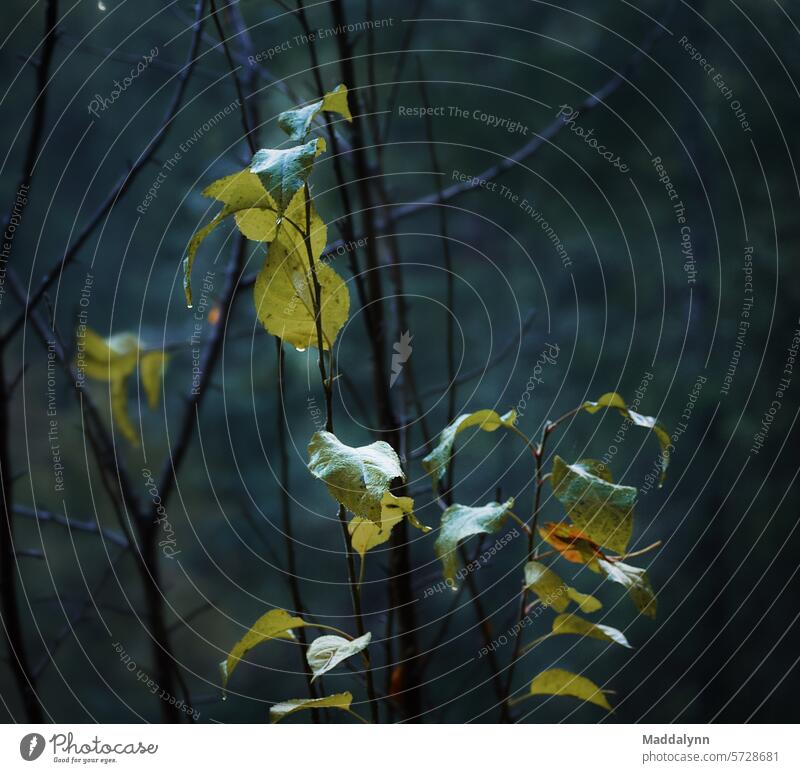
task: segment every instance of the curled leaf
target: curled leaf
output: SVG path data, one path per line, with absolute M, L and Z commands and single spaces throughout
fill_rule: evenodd
M 645 416 L 629 408 L 623 397 L 617 393 L 606 393 L 595 401 L 587 401 L 583 403 L 582 408 L 592 415 L 603 408 L 616 408 L 620 413 L 634 424 L 652 430 L 659 442 L 661 451 L 661 473 L 659 486 L 663 485 L 670 458 L 671 439 L 668 431 L 655 417 Z
M 312 680 L 326 673 L 348 658 L 365 650 L 370 643 L 372 634 L 368 632 L 361 637 L 351 640 L 335 635 L 320 636 L 311 643 L 306 654 L 306 658 L 313 674 Z
M 261 616 L 248 631 L 233 647 L 225 660 L 220 663 L 220 668 L 224 689 L 235 668 L 244 655 L 260 643 L 272 639 L 283 639 L 294 640 L 294 634 L 292 629 L 302 627 L 306 625 L 302 618 L 290 615 L 287 611 L 280 609 L 274 609 Z
M 366 552 L 375 547 L 388 541 L 391 535 L 392 529 L 406 516 L 411 524 L 427 533 L 431 528 L 422 525 L 413 515 L 413 499 L 408 497 L 397 497 L 387 490 L 381 501 L 381 518 L 378 524 L 366 517 L 354 516 L 348 524 L 348 529 L 351 539 L 352 548 L 360 555 L 363 561 Z
M 600 572 L 597 562 L 598 557 L 604 557 L 598 545 L 587 537 L 576 527 L 562 523 L 547 523 L 538 529 L 542 539 L 556 549 L 563 559 L 575 563 L 584 564 L 593 571 Z
M 340 84 L 321 99 L 305 106 L 282 112 L 278 117 L 278 125 L 289 135 L 289 139 L 295 141 L 303 140 L 309 131 L 313 121 L 320 112 L 327 111 L 338 113 L 348 121 L 352 123 L 352 116 L 349 108 L 347 96 L 348 92 L 345 84 Z
M 140 363 L 141 382 L 145 392 L 149 407 L 154 410 L 158 405 L 161 383 L 169 359 L 169 355 L 162 351 L 152 351 L 144 354 L 141 358 Z
M 349 712 L 352 701 L 352 694 L 348 692 L 312 699 L 292 699 L 276 704 L 270 708 L 270 721 L 274 723 L 278 722 L 287 716 L 298 711 L 307 709 L 328 708 L 338 708 Z
M 607 575 L 608 579 L 624 586 L 638 610 L 643 614 L 655 620 L 657 610 L 657 600 L 648 576 L 646 570 L 617 561 L 613 562 L 600 558 L 597 563 L 602 571 Z
M 276 203 L 278 216 L 282 215 L 298 191 L 302 189 L 309 177 L 316 157 L 326 150 L 325 141 L 320 137 L 301 145 L 285 149 L 263 149 L 256 152 L 251 162 L 250 171 L 257 176 L 266 191 L 272 196 Z
M 536 676 L 531 683 L 528 695 L 556 695 L 569 696 L 592 703 L 611 712 L 611 707 L 603 693 L 597 685 L 589 679 L 562 669 L 549 669 Z
M 559 456 L 554 457 L 551 482 L 555 496 L 565 508 L 571 520 L 584 535 L 600 545 L 621 554 L 626 551 L 633 529 L 633 511 L 638 491 L 632 487 L 614 484 L 606 467 L 599 461 L 588 459 L 569 465 Z
M 389 444 L 383 441 L 377 441 L 367 446 L 353 447 L 345 445 L 332 433 L 322 431 L 314 433 L 308 446 L 309 456 L 308 467 L 312 475 L 325 482 L 332 497 L 352 513 L 380 524 L 382 515 L 382 501 L 393 480 L 405 478 L 398 456 Z
M 463 414 L 458 417 L 441 432 L 436 447 L 422 459 L 422 465 L 432 478 L 435 487 L 441 479 L 450 460 L 456 436 L 465 429 L 476 426 L 485 431 L 492 432 L 502 427 L 512 427 L 516 421 L 516 412 L 512 410 L 501 416 L 495 410 L 485 409 L 469 414 Z
M 461 541 L 477 534 L 494 532 L 502 526 L 515 499 L 511 498 L 504 503 L 492 502 L 480 507 L 471 507 L 455 504 L 447 508 L 442 515 L 440 531 L 434 546 L 435 553 L 442 563 L 444 576 L 451 588 L 455 588 L 456 575 L 458 564 L 457 547 Z

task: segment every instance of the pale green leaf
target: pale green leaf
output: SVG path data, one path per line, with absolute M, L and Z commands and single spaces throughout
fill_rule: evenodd
M 341 709 L 349 712 L 352 701 L 352 694 L 348 692 L 341 693 L 314 699 L 292 699 L 276 704 L 270 708 L 270 721 L 274 723 L 278 722 L 287 716 L 295 712 L 306 709 L 335 708 Z
M 444 578 L 450 581 L 450 587 L 455 589 L 455 582 L 458 565 L 457 547 L 462 540 L 478 534 L 494 532 L 502 526 L 515 499 L 511 498 L 504 503 L 492 502 L 480 507 L 472 507 L 456 504 L 450 506 L 443 512 L 439 533 L 434 548 L 436 556 L 442 561 Z
M 568 594 L 571 600 L 575 602 L 581 610 L 586 613 L 592 613 L 602 608 L 602 603 L 597 599 L 589 594 L 585 594 L 577 590 L 573 587 L 568 587 Z
M 619 644 L 627 648 L 632 648 L 623 633 L 615 628 L 600 624 L 596 624 L 572 614 L 560 614 L 553 620 L 552 629 L 552 634 L 558 635 L 565 634 L 571 634 L 593 638 Z
M 327 93 L 323 98 L 303 107 L 282 112 L 278 117 L 278 125 L 289 135 L 289 139 L 293 141 L 300 141 L 304 139 L 311 127 L 312 122 L 321 111 L 328 111 L 338 113 L 348 121 L 352 123 L 352 116 L 349 108 L 347 96 L 347 88 L 341 83 L 333 90 Z
M 280 609 L 275 609 L 268 612 L 259 618 L 245 635 L 231 650 L 226 659 L 219 664 L 224 688 L 238 663 L 249 651 L 262 642 L 273 639 L 283 639 L 294 640 L 294 635 L 292 629 L 302 627 L 306 625 L 302 618 L 290 615 L 287 611 Z
M 580 700 L 589 702 L 609 711 L 612 709 L 605 696 L 598 686 L 589 679 L 562 669 L 549 669 L 536 676 L 531 683 L 529 693 L 531 695 L 557 695 L 574 697 Z
M 624 586 L 638 610 L 643 614 L 655 620 L 657 609 L 657 601 L 646 570 L 619 562 L 612 562 L 602 559 L 598 559 L 598 565 L 611 581 L 618 583 Z
M 309 646 L 305 656 L 313 674 L 312 681 L 318 677 L 326 673 L 348 658 L 365 650 L 371 641 L 372 634 L 368 632 L 361 637 L 351 640 L 335 635 L 325 635 L 317 638 Z
M 469 414 L 463 414 L 458 417 L 441 432 L 436 447 L 426 456 L 422 460 L 422 466 L 428 472 L 436 487 L 443 476 L 450 460 L 454 443 L 457 435 L 465 429 L 476 426 L 485 431 L 492 432 L 502 427 L 512 427 L 516 421 L 516 412 L 512 410 L 502 416 L 493 410 L 485 409 Z
M 592 414 L 602 409 L 609 408 L 615 408 L 619 410 L 620 414 L 629 419 L 633 424 L 652 430 L 659 442 L 661 451 L 661 473 L 659 486 L 663 484 L 670 459 L 670 451 L 671 441 L 669 433 L 664 426 L 653 417 L 643 415 L 629 408 L 623 397 L 617 393 L 606 393 L 595 401 L 587 401 L 583 403 L 582 408 Z
M 316 138 L 302 145 L 286 149 L 264 149 L 257 151 L 252 160 L 250 169 L 253 174 L 257 175 L 266 191 L 275 199 L 279 217 L 289 205 L 296 193 L 303 188 L 309 177 L 316 157 L 326 150 L 323 138 Z
M 632 487 L 614 484 L 608 471 L 599 461 L 588 459 L 569 465 L 559 456 L 554 457 L 551 480 L 555 496 L 565 508 L 571 520 L 584 535 L 598 544 L 619 553 L 624 553 L 632 535 L 633 527 L 633 510 L 636 500 L 637 490 Z
M 135 371 L 141 350 L 139 338 L 130 333 L 115 334 L 105 339 L 90 329 L 86 328 L 83 337 L 78 341 L 80 357 L 76 361 L 76 365 L 82 368 L 86 376 L 93 379 L 110 382 L 126 377 Z
M 377 441 L 367 446 L 353 447 L 343 444 L 334 434 L 324 431 L 314 433 L 308 446 L 309 456 L 308 468 L 314 476 L 325 482 L 332 497 L 355 515 L 367 518 L 375 523 L 381 523 L 382 501 L 393 480 L 405 478 L 398 456 L 389 444 L 383 441 Z
M 110 383 L 110 390 L 112 421 L 117 428 L 128 441 L 135 447 L 139 447 L 139 440 L 137 431 L 130 418 L 127 411 L 128 399 L 127 380 L 127 376 L 120 376 L 112 379 Z

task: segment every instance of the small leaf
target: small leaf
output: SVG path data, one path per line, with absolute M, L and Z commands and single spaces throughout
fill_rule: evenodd
M 270 708 L 270 721 L 274 723 L 278 722 L 290 714 L 304 709 L 331 708 L 338 708 L 349 712 L 352 701 L 352 694 L 348 692 L 341 693 L 314 699 L 292 699 L 276 704 Z
M 515 499 L 511 498 L 504 503 L 492 502 L 480 507 L 471 507 L 455 504 L 447 508 L 442 515 L 440 531 L 434 546 L 435 553 L 442 563 L 444 577 L 452 583 L 451 588 L 455 588 L 455 582 L 458 565 L 457 547 L 461 541 L 477 534 L 494 532 L 502 526 Z
M 657 609 L 657 600 L 648 576 L 646 570 L 619 562 L 611 562 L 600 558 L 597 563 L 602 571 L 607 575 L 608 579 L 624 586 L 638 610 L 643 614 L 655 620 Z
M 351 539 L 351 546 L 357 552 L 363 561 L 366 552 L 375 547 L 386 542 L 390 539 L 392 529 L 406 516 L 415 527 L 420 528 L 425 532 L 430 531 L 429 527 L 422 526 L 413 515 L 413 499 L 408 497 L 397 497 L 387 490 L 381 501 L 381 517 L 380 522 L 376 523 L 366 517 L 354 516 L 348 524 L 348 529 Z
M 560 614 L 553 620 L 552 633 L 557 635 L 564 634 L 572 634 L 594 638 L 601 640 L 619 644 L 627 648 L 632 649 L 623 633 L 617 629 L 606 625 L 596 624 L 572 614 Z
M 626 551 L 633 529 L 633 511 L 637 494 L 636 488 L 614 484 L 609 471 L 599 461 L 588 459 L 569 465 L 560 457 L 556 455 L 553 462 L 551 482 L 555 496 L 564 507 L 573 523 L 586 536 L 595 542 L 621 554 Z
M 567 585 L 558 574 L 540 562 L 531 561 L 525 564 L 525 583 L 527 588 L 534 591 L 544 606 L 551 608 L 558 612 L 565 612 L 571 599 L 577 604 L 583 612 L 592 612 L 601 608 L 602 604 L 592 596 L 582 593 Z
M 351 640 L 335 635 L 327 635 L 319 637 L 310 644 L 306 656 L 307 661 L 313 673 L 312 681 L 316 678 L 326 673 L 348 658 L 366 649 L 370 642 L 372 634 L 368 632 L 361 637 Z
M 367 446 L 353 447 L 345 445 L 332 433 L 322 431 L 314 433 L 308 446 L 309 456 L 308 468 L 315 477 L 325 482 L 332 497 L 355 515 L 367 518 L 377 524 L 381 523 L 382 511 L 382 501 L 394 479 L 405 479 L 398 456 L 389 444 L 383 441 L 377 441 Z
M 469 427 L 477 426 L 484 431 L 492 432 L 501 427 L 512 427 L 516 421 L 516 413 L 513 409 L 501 417 L 495 410 L 485 409 L 473 413 L 460 415 L 441 432 L 436 447 L 426 456 L 422 460 L 422 465 L 432 478 L 435 488 L 442 477 L 449 462 L 456 436 L 463 430 Z
M 540 537 L 557 550 L 563 559 L 574 563 L 585 564 L 591 570 L 597 572 L 601 571 L 596 561 L 598 557 L 604 557 L 598 545 L 587 537 L 576 527 L 563 523 L 547 523 L 539 529 Z
M 222 661 L 220 665 L 224 690 L 236 666 L 246 653 L 259 644 L 270 639 L 283 639 L 294 640 L 293 628 L 303 627 L 307 624 L 300 617 L 292 616 L 285 610 L 275 609 L 268 612 L 259 618 L 245 635 L 231 650 L 226 660 Z
M 282 215 L 297 192 L 302 189 L 310 176 L 315 158 L 327 149 L 323 138 L 316 138 L 302 145 L 286 149 L 263 149 L 256 152 L 251 162 L 250 169 L 253 174 L 257 175 L 266 191 L 273 197 L 277 205 L 278 215 Z
M 645 416 L 630 409 L 622 396 L 617 393 L 606 393 L 596 401 L 588 401 L 583 403 L 582 408 L 592 414 L 604 408 L 615 408 L 619 410 L 620 414 L 627 418 L 634 424 L 652 430 L 659 442 L 661 450 L 661 473 L 659 486 L 663 485 L 670 459 L 670 451 L 671 441 L 669 433 L 666 429 L 655 417 Z
M 142 356 L 140 362 L 140 368 L 141 380 L 147 399 L 150 409 L 153 410 L 158 407 L 159 397 L 163 377 L 169 359 L 169 355 L 162 351 L 151 351 Z
M 529 693 L 531 695 L 556 695 L 569 696 L 592 703 L 611 712 L 611 707 L 603 693 L 597 685 L 589 679 L 562 669 L 549 669 L 536 676 L 531 683 Z
M 77 366 L 82 367 L 87 377 L 108 382 L 129 376 L 135 370 L 141 351 L 141 346 L 138 337 L 130 333 L 115 334 L 105 339 L 87 327 L 84 334 L 82 342 L 82 358 L 75 362 Z
M 323 98 L 303 107 L 282 112 L 278 117 L 278 125 L 289 135 L 289 139 L 293 141 L 302 141 L 309 131 L 313 121 L 320 112 L 327 111 L 338 113 L 349 122 L 353 120 L 349 108 L 347 97 L 347 87 L 340 83 L 334 90 L 325 94 Z

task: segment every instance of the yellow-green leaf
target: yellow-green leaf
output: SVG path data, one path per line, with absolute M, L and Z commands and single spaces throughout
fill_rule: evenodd
M 348 524 L 348 529 L 351 539 L 352 548 L 360 555 L 363 561 L 366 552 L 375 547 L 388 541 L 395 525 L 401 521 L 404 516 L 411 518 L 413 514 L 413 499 L 408 497 L 397 497 L 387 490 L 381 501 L 381 515 L 380 522 L 376 523 L 366 517 L 354 516 Z M 421 527 L 429 532 L 429 527 Z
M 335 708 L 341 709 L 349 712 L 352 701 L 352 694 L 348 692 L 312 699 L 292 699 L 276 704 L 270 708 L 270 722 L 275 723 L 281 720 L 290 714 L 304 709 Z
M 226 218 L 233 214 L 240 230 L 246 238 L 257 241 L 270 242 L 275 238 L 277 226 L 277 204 L 265 189 L 256 175 L 248 168 L 216 180 L 203 190 L 202 195 L 220 202 L 226 206 L 207 224 L 193 235 L 187 248 L 187 256 L 184 261 L 184 289 L 188 306 L 192 308 L 191 272 L 198 248 L 207 236 Z
M 569 465 L 560 457 L 556 455 L 553 462 L 551 482 L 555 496 L 565 508 L 570 518 L 583 534 L 598 544 L 621 554 L 625 552 L 633 532 L 633 514 L 637 493 L 636 488 L 614 484 L 609 471 L 599 461 L 587 459 Z
M 465 429 L 476 426 L 485 431 L 492 432 L 502 427 L 508 428 L 514 425 L 516 421 L 516 412 L 512 410 L 502 416 L 493 410 L 486 409 L 468 414 L 463 414 L 458 417 L 441 432 L 436 446 L 422 461 L 422 465 L 432 478 L 434 486 L 437 486 L 444 474 L 451 457 L 452 451 L 456 436 Z
M 367 518 L 377 524 L 381 523 L 382 511 L 382 501 L 393 480 L 405 478 L 398 456 L 389 444 L 383 441 L 377 441 L 367 446 L 353 447 L 345 445 L 332 433 L 322 431 L 314 433 L 308 446 L 309 456 L 308 468 L 314 476 L 325 482 L 332 497 L 355 515 Z
M 624 586 L 638 610 L 643 614 L 655 620 L 657 610 L 657 601 L 646 570 L 617 561 L 613 562 L 600 558 L 597 562 L 601 570 L 607 575 L 608 579 Z
M 252 648 L 265 641 L 272 639 L 286 639 L 291 640 L 295 638 L 292 629 L 302 627 L 306 625 L 302 618 L 290 615 L 287 611 L 280 609 L 275 609 L 268 612 L 259 618 L 245 635 L 231 650 L 226 659 L 219 664 L 224 688 L 238 663 Z
M 617 629 L 609 626 L 594 623 L 572 614 L 560 614 L 553 620 L 552 633 L 556 635 L 567 634 L 579 635 L 619 644 L 627 648 L 632 648 L 623 633 Z
M 90 378 L 109 382 L 127 377 L 135 370 L 140 355 L 141 347 L 138 337 L 130 333 L 115 334 L 105 339 L 93 331 L 87 328 L 83 337 L 82 346 L 82 358 L 76 364 L 83 368 L 85 375 Z
M 162 351 L 151 351 L 142 355 L 140 362 L 140 378 L 145 392 L 149 407 L 153 410 L 158 406 L 159 398 L 163 376 L 169 359 L 169 355 Z
M 434 547 L 435 553 L 442 563 L 444 576 L 451 588 L 455 589 L 455 582 L 458 565 L 457 547 L 461 541 L 477 534 L 494 532 L 502 525 L 514 503 L 514 499 L 510 498 L 504 503 L 492 502 L 480 507 L 472 507 L 456 504 L 452 505 L 445 510 L 442 516 L 439 534 Z
M 362 636 L 352 640 L 336 635 L 326 635 L 318 637 L 309 646 L 305 657 L 313 674 L 312 681 L 318 677 L 326 673 L 348 658 L 365 650 L 370 643 L 372 634 L 368 632 Z
M 315 310 L 315 294 L 307 247 L 302 238 L 291 225 L 282 224 L 277 238 L 270 246 L 266 260 L 257 277 L 254 290 L 254 301 L 258 318 L 267 331 L 301 350 L 318 346 Z M 350 301 L 348 288 L 342 278 L 329 266 L 316 261 L 325 247 L 326 227 L 312 209 L 311 228 L 311 245 L 315 260 L 315 270 L 320 286 L 320 305 L 323 348 L 329 350 L 348 317 Z
M 127 385 L 127 376 L 119 376 L 112 379 L 110 383 L 111 411 L 113 423 L 126 439 L 135 447 L 139 447 L 139 441 L 137 432 L 135 427 L 131 421 L 127 411 L 128 400 Z
M 289 139 L 293 141 L 303 140 L 311 128 L 311 123 L 322 110 L 338 113 L 349 122 L 353 122 L 349 107 L 347 96 L 347 89 L 342 83 L 333 90 L 325 94 L 323 98 L 303 107 L 282 112 L 278 117 L 278 125 L 289 135 Z
M 557 573 L 540 562 L 531 561 L 525 564 L 525 585 L 536 594 L 544 606 L 551 608 L 558 612 L 563 612 L 567 609 L 570 600 L 574 601 L 583 612 L 592 612 L 601 608 L 602 604 L 592 596 L 582 593 L 567 585 Z
M 536 676 L 531 683 L 528 695 L 557 695 L 574 697 L 580 700 L 589 702 L 609 711 L 612 709 L 605 696 L 598 686 L 589 679 L 562 669 L 549 669 Z
M 309 177 L 316 157 L 326 150 L 325 141 L 320 137 L 301 145 L 285 149 L 263 149 L 256 152 L 251 162 L 250 169 L 253 174 L 257 175 L 263 186 L 276 202 L 279 216 L 283 213 L 297 192 L 302 189 Z
M 623 397 L 617 393 L 606 393 L 595 401 L 584 401 L 582 408 L 592 415 L 601 409 L 616 408 L 622 415 L 630 420 L 634 424 L 652 430 L 659 442 L 661 453 L 661 473 L 659 485 L 663 485 L 669 463 L 671 441 L 669 433 L 664 426 L 653 417 L 643 415 L 629 408 Z

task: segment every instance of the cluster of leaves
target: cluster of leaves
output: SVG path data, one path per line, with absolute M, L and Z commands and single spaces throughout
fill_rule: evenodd
M 656 598 L 645 570 L 622 562 L 632 538 L 637 489 L 615 483 L 609 470 L 599 460 L 583 459 L 570 464 L 555 454 L 549 474 L 542 475 L 537 466 L 537 486 L 548 478 L 555 499 L 564 507 L 566 519 L 560 522 L 543 524 L 537 532 L 544 544 L 553 549 L 546 554 L 580 565 L 624 587 L 640 613 L 652 618 L 656 615 Z M 594 623 L 566 610 L 574 603 L 582 613 L 594 613 L 603 606 L 600 601 L 569 586 L 556 572 L 539 559 L 544 558 L 536 550 L 524 567 L 524 592 L 536 595 L 535 603 L 556 612 L 551 631 L 533 642 L 531 647 L 552 636 L 567 634 L 593 638 L 631 647 L 623 633 L 609 626 Z M 444 511 L 435 547 L 449 586 L 454 588 L 458 561 L 457 549 L 462 540 L 477 534 L 497 532 L 509 517 L 521 520 L 513 513 L 514 499 L 502 503 L 492 502 L 480 507 L 453 504 Z M 544 449 L 544 440 L 554 426 L 546 426 L 542 442 L 538 447 L 516 427 L 516 413 L 512 411 L 502 416 L 492 410 L 482 410 L 461 415 L 441 432 L 436 447 L 422 460 L 436 490 L 450 461 L 457 434 L 470 427 L 492 432 L 502 428 L 521 437 L 540 459 Z M 548 669 L 531 680 L 528 695 L 569 695 L 611 710 L 603 691 L 589 679 L 561 669 Z M 653 430 L 661 445 L 662 481 L 668 464 L 669 434 L 653 417 L 644 416 L 630 409 L 620 394 L 607 393 L 595 401 L 587 401 L 566 416 L 582 411 L 592 414 L 604 409 L 615 409 L 633 424 Z M 539 514 L 536 507 L 531 520 L 535 529 Z
M 110 387 L 112 420 L 124 437 L 134 446 L 138 446 L 138 433 L 128 413 L 128 389 L 129 377 L 137 370 L 150 409 L 155 410 L 158 405 L 162 380 L 170 356 L 161 349 L 146 349 L 136 335 L 129 333 L 116 334 L 104 339 L 88 327 L 80 340 L 80 354 L 76 361 L 76 366 L 82 369 L 87 377 L 108 383 Z

